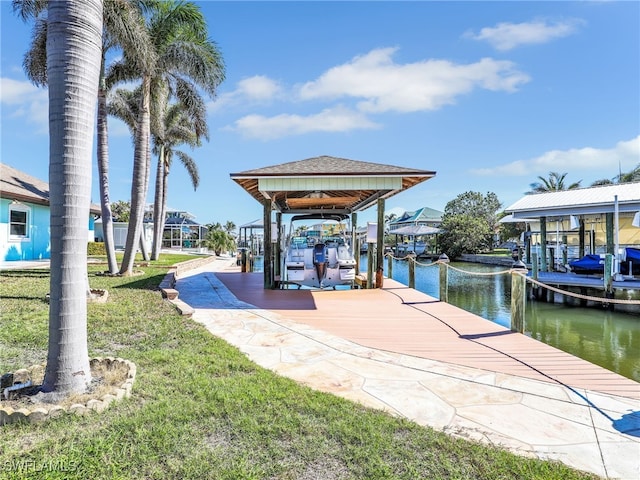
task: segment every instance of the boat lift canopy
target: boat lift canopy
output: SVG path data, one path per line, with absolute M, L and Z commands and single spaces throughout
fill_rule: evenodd
M 355 214 L 376 204 L 378 209 L 378 257 L 376 264 L 381 264 L 383 252 L 384 204 L 386 199 L 435 176 L 436 172 L 346 159 L 328 156 L 321 156 L 232 174 L 229 176 L 263 206 L 265 238 L 271 238 L 272 211 L 276 212 L 277 231 L 280 232 L 281 214 L 335 214 L 352 215 L 352 225 L 356 226 Z M 265 241 L 265 258 L 264 267 L 265 288 L 273 288 L 278 272 L 271 267 L 280 265 L 278 260 L 279 250 L 275 252 L 274 266 L 271 262 L 271 243 Z

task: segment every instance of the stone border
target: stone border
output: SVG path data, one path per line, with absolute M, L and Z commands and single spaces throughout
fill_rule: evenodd
M 126 365 L 128 369 L 127 377 L 120 387 L 114 387 L 112 392 L 104 395 L 98 399 L 90 399 L 85 404 L 77 403 L 67 407 L 53 404 L 49 407 L 37 407 L 32 409 L 22 408 L 15 410 L 10 407 L 4 407 L 0 408 L 0 426 L 21 422 L 30 423 L 40 423 L 45 421 L 50 418 L 58 417 L 66 413 L 70 413 L 81 416 L 93 411 L 100 413 L 110 406 L 110 404 L 121 399 L 130 397 L 137 370 L 136 366 L 133 362 L 121 358 L 107 357 L 98 357 L 90 359 L 90 365 L 93 366 L 97 363 L 105 363 L 108 368 L 113 363 L 120 363 Z M 44 367 L 41 365 L 35 365 L 26 370 L 30 372 Z
M 179 263 L 170 268 L 160 284 L 159 288 L 163 296 L 174 305 L 182 316 L 190 317 L 194 314 L 194 309 L 178 298 L 179 292 L 175 288 L 176 279 L 188 271 L 202 266 L 215 261 L 218 257 L 215 255 L 208 255 Z

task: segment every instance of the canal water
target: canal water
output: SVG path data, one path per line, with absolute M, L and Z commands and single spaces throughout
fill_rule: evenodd
M 640 315 L 636 314 L 611 311 L 597 307 L 587 308 L 528 300 L 525 315 L 525 334 L 554 347 L 640 382 Z M 448 294 L 449 303 L 506 327 L 510 327 L 511 278 L 509 273 L 498 275 L 492 273 L 505 271 L 505 267 L 471 263 L 452 262 L 449 269 Z M 415 266 L 415 289 L 439 299 L 439 266 L 420 263 Z M 408 261 L 394 260 L 392 268 L 394 280 L 408 285 Z M 367 259 L 365 255 L 361 259 L 361 270 L 365 272 Z M 384 260 L 385 275 L 388 276 L 386 259 Z

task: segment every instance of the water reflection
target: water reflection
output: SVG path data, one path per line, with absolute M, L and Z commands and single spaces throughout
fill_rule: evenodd
M 525 330 L 533 338 L 640 382 L 640 315 L 612 311 L 599 308 L 586 308 L 533 301 L 528 301 L 525 313 Z M 504 271 L 504 267 L 456 262 L 450 264 L 448 293 L 449 303 L 506 327 L 510 327 L 511 274 L 493 275 L 488 274 Z M 415 271 L 416 289 L 439 299 L 439 280 L 438 265 L 425 266 L 418 264 Z M 408 285 L 408 265 L 407 261 L 393 260 L 393 279 Z M 361 258 L 361 270 L 366 271 L 366 256 Z M 483 274 L 479 276 L 459 272 L 455 269 Z M 385 259 L 385 275 L 389 274 Z

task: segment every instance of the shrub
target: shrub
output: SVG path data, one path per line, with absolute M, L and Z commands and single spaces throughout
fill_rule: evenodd
M 93 256 L 102 256 L 106 255 L 106 250 L 104 244 L 104 242 L 89 242 L 88 244 L 87 251 L 88 255 Z

